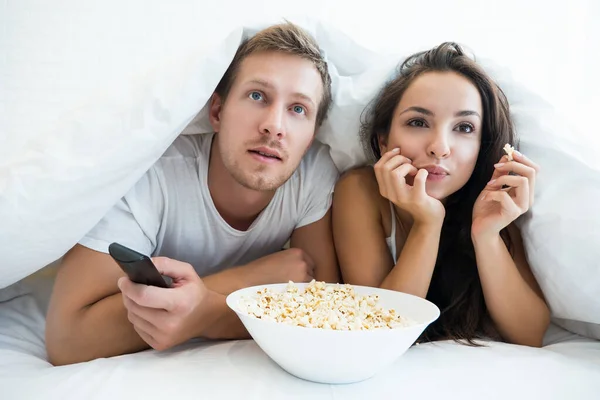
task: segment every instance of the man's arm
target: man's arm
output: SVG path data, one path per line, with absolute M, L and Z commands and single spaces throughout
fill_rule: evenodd
M 319 281 L 335 283 L 340 282 L 340 275 L 333 241 L 331 211 L 330 209 L 320 220 L 297 229 L 292 234 L 290 244 L 291 249 L 263 257 L 245 265 L 232 268 L 202 278 L 205 284 L 210 290 L 227 295 L 241 288 L 264 284 L 284 283 L 290 280 L 297 282 L 303 282 L 314 278 Z M 312 275 L 306 274 L 315 269 Z
M 64 257 L 57 275 L 48 311 L 46 323 L 46 344 L 49 361 L 55 365 L 60 365 L 86 361 L 101 357 L 107 357 L 144 350 L 149 347 L 137 334 L 127 317 L 127 311 L 123 305 L 122 296 L 117 286 L 117 280 L 125 275 L 109 255 L 92 250 L 77 244 Z
M 118 280 L 125 275 L 109 255 L 77 245 L 65 255 L 57 276 L 48 311 L 46 325 L 46 344 L 49 361 L 55 365 L 63 365 L 137 352 L 149 348 L 149 344 L 141 338 L 128 318 L 128 311 L 123 302 L 123 296 L 117 284 Z M 180 335 L 192 337 L 200 336 L 208 338 L 223 339 L 248 338 L 249 336 L 236 314 L 227 307 L 224 295 L 209 290 L 201 304 L 194 304 L 197 308 L 197 313 L 191 317 L 198 321 L 187 324 L 192 328 L 187 332 L 179 332 L 166 340 L 177 339 Z M 150 291 L 154 289 L 162 290 L 161 295 L 175 295 L 168 291 L 181 289 L 161 289 L 136 285 L 138 289 Z M 151 296 L 153 301 L 160 296 Z M 177 299 L 181 296 L 174 296 L 169 299 Z M 172 260 L 175 263 L 189 265 Z M 191 272 L 195 272 L 190 265 Z
M 118 280 L 125 275 L 109 255 L 92 250 L 77 244 L 64 258 L 58 273 L 48 312 L 46 326 L 46 346 L 50 362 L 56 365 L 68 364 L 141 351 L 150 347 L 140 336 L 130 321 L 127 310 L 123 302 L 123 296 L 117 285 Z M 207 277 L 202 280 L 208 291 L 201 304 L 188 304 L 195 301 L 192 295 L 188 300 L 180 296 L 182 288 L 164 289 L 136 285 L 137 289 L 155 293 L 155 295 L 136 297 L 128 289 L 133 284 L 124 286 L 134 301 L 145 302 L 163 299 L 167 304 L 172 301 L 179 301 L 183 308 L 193 308 L 197 311 L 187 317 L 181 325 L 183 331 L 171 332 L 164 326 L 165 318 L 157 318 L 155 325 L 161 334 L 161 340 L 153 342 L 153 348 L 162 349 L 175 345 L 192 337 L 203 337 L 211 339 L 242 339 L 250 337 L 236 314 L 225 303 L 225 296 L 238 288 L 254 285 L 292 281 L 309 281 L 312 264 L 302 249 L 290 249 L 258 259 L 244 266 Z M 189 280 L 195 272 L 189 264 L 171 260 L 177 264 L 186 264 L 188 271 Z M 176 309 L 168 316 L 174 320 L 178 320 Z
M 313 279 L 314 262 L 312 256 L 302 248 L 298 247 L 277 252 L 257 259 L 245 265 L 231 268 L 202 278 L 204 283 L 208 289 L 226 296 L 235 291 L 246 287 L 269 284 L 282 283 L 286 283 L 290 280 L 296 282 L 307 282 Z
M 318 281 L 323 281 L 331 283 L 336 283 L 340 282 L 340 273 L 333 240 L 331 207 L 323 217 L 317 221 L 299 228 L 294 231 L 291 236 L 290 247 L 301 249 L 309 255 L 314 262 L 314 278 Z
M 312 278 L 305 274 L 312 269 L 309 265 L 314 263 L 314 278 L 319 281 L 334 283 L 340 282 L 340 274 L 333 242 L 331 208 L 320 220 L 297 229 L 292 234 L 290 243 L 291 249 L 261 258 L 243 266 L 234 268 L 203 278 L 205 285 L 212 291 L 207 302 L 206 314 L 202 319 L 214 321 L 203 331 L 203 336 L 208 338 L 219 339 L 242 338 L 248 336 L 247 332 L 233 311 L 229 309 L 225 303 L 226 295 L 240 288 L 262 284 L 279 283 L 291 280 L 298 282 L 306 281 Z

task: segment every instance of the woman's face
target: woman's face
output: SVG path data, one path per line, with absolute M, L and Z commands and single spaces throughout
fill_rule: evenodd
M 410 159 L 417 169 L 427 169 L 429 173 L 426 186 L 427 194 L 439 200 L 443 200 L 463 187 L 472 175 L 480 149 L 483 112 L 481 99 L 477 88 L 466 78 L 453 72 L 428 72 L 417 77 L 405 91 L 394 112 L 387 143 L 380 141 L 381 154 L 394 148 L 400 148 L 400 154 Z M 412 177 L 407 177 L 407 183 L 412 185 Z

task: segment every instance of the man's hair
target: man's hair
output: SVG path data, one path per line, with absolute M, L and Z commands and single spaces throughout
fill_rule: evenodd
M 320 126 L 326 117 L 332 101 L 331 86 L 331 80 L 326 62 L 320 52 L 318 44 L 308 33 L 298 26 L 288 22 L 266 28 L 249 39 L 244 40 L 238 48 L 233 60 L 216 88 L 215 92 L 225 101 L 235 80 L 241 64 L 247 56 L 261 52 L 277 52 L 299 56 L 312 62 L 321 77 L 323 85 L 323 94 L 319 104 L 316 120 L 316 127 Z

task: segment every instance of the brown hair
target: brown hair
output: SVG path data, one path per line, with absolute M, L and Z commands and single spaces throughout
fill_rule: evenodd
M 474 249 L 470 234 L 473 208 L 476 199 L 492 175 L 495 163 L 502 157 L 504 143 L 515 144 L 515 134 L 510 115 L 508 102 L 503 92 L 474 60 L 467 56 L 459 44 L 448 42 L 427 51 L 414 54 L 401 64 L 395 77 L 387 83 L 363 114 L 360 134 L 367 154 L 374 162 L 380 158 L 379 139 L 387 141 L 394 112 L 404 93 L 416 77 L 428 72 L 454 72 L 468 79 L 478 90 L 483 106 L 481 145 L 473 174 L 462 188 L 447 198 L 445 205 L 446 211 L 435 268 L 427 295 L 428 299 L 437 305 L 441 311 L 440 318 L 428 327 L 422 336 L 422 340 L 434 340 L 451 339 L 475 344 L 473 340 L 482 337 L 499 338 L 486 307 L 476 262 Z M 509 247 L 510 242 L 505 229 L 500 233 Z
M 320 51 L 318 44 L 308 33 L 298 26 L 289 22 L 274 25 L 259 32 L 249 39 L 244 40 L 240 45 L 230 65 L 214 91 L 225 101 L 233 84 L 241 64 L 245 58 L 252 54 L 263 52 L 279 52 L 298 56 L 312 62 L 320 75 L 323 83 L 323 94 L 319 106 L 316 118 L 316 126 L 320 126 L 326 117 L 332 101 L 331 86 L 331 79 L 326 62 Z

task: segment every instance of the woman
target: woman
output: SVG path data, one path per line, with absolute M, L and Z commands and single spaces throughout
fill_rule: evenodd
M 445 43 L 433 49 L 411 56 L 401 66 L 397 77 L 386 84 L 368 109 L 361 130 L 361 137 L 376 164 L 347 172 L 336 186 L 333 205 L 334 240 L 344 281 L 351 284 L 378 287 L 405 292 L 429 299 L 442 311 L 439 319 L 424 332 L 423 340 L 453 339 L 474 344 L 476 338 L 491 338 L 523 345 L 540 346 L 549 323 L 549 310 L 527 262 L 522 240 L 514 221 L 532 206 L 538 165 L 516 151 L 511 162 L 503 151 L 504 144 L 516 142 L 507 101 L 501 90 L 473 60 L 469 58 L 457 44 Z

